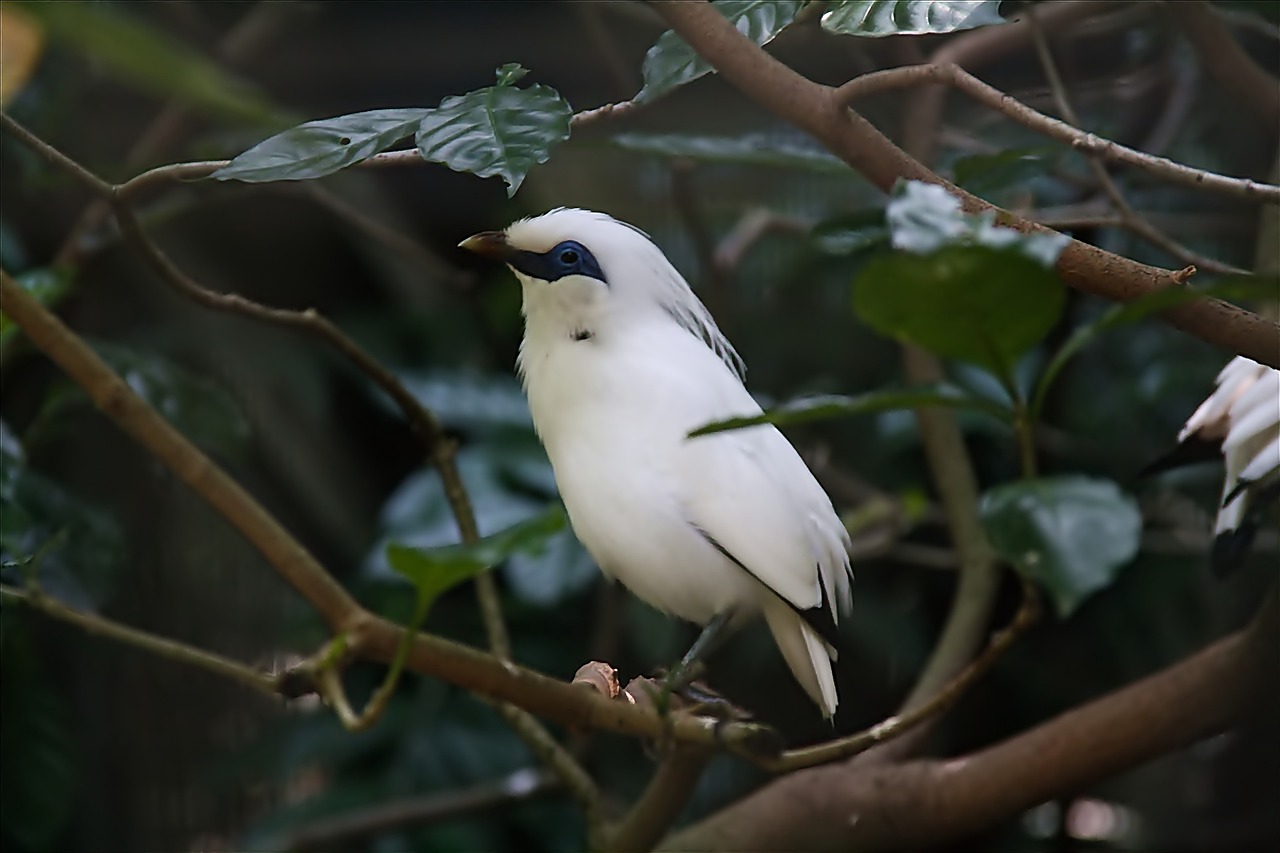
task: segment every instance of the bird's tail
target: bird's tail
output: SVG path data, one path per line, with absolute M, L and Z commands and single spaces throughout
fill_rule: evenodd
M 815 632 L 782 600 L 772 595 L 767 597 L 763 607 L 763 614 L 776 642 L 793 674 L 806 692 L 819 707 L 826 718 L 834 716 L 838 701 L 832 666 L 832 662 L 837 658 L 837 652 Z

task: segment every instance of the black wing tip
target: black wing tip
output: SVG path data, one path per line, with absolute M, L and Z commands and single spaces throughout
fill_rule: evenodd
M 821 571 L 819 567 L 820 602 L 816 607 L 801 609 L 781 595 L 777 597 L 784 602 L 822 639 L 834 649 L 840 646 L 840 634 L 826 585 L 821 578 Z M 710 544 L 725 557 L 767 588 L 766 584 L 740 560 L 727 550 L 723 545 L 700 526 L 690 523 L 693 528 Z
M 1257 525 L 1246 521 L 1239 528 L 1222 532 L 1216 536 L 1211 549 L 1210 564 L 1213 574 L 1219 578 L 1224 578 L 1235 572 L 1244 561 L 1250 551 L 1257 532 Z

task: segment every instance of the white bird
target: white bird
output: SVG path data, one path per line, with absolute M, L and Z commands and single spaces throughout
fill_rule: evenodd
M 837 658 L 837 618 L 852 607 L 848 536 L 828 497 L 787 439 L 770 424 L 689 439 L 688 432 L 713 421 L 762 411 L 743 385 L 744 364 L 684 279 L 643 231 L 599 212 L 562 208 L 463 240 L 461 247 L 505 262 L 521 282 L 525 330 L 518 361 L 536 430 L 548 454 L 574 532 L 601 568 L 650 605 L 706 628 L 684 662 L 706 651 L 724 631 L 762 613 L 792 673 L 827 718 L 834 714 L 838 700 L 831 663 Z
M 1226 365 L 1217 378 L 1217 388 L 1195 411 L 1179 434 L 1179 442 L 1185 445 L 1193 440 L 1210 443 L 1220 442 L 1226 469 L 1222 503 L 1215 522 L 1215 539 L 1211 560 L 1214 569 L 1220 573 L 1229 570 L 1247 553 L 1257 529 L 1263 507 L 1273 501 L 1280 492 L 1280 372 L 1239 355 Z

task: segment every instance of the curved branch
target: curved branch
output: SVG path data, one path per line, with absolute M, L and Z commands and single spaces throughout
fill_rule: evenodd
M 1000 223 L 1025 232 L 1045 232 L 1049 230 L 994 206 L 946 182 L 896 146 L 861 116 L 836 100 L 834 89 L 814 83 L 791 70 L 742 35 L 709 4 L 658 0 L 654 4 L 672 28 L 738 88 L 770 110 L 821 140 L 830 150 L 883 190 L 887 191 L 901 178 L 939 183 L 958 196 L 967 212 L 996 211 Z M 1213 299 L 1202 299 L 1160 314 L 1170 324 L 1228 352 L 1242 354 L 1273 367 L 1280 367 L 1280 327 L 1236 306 Z M 1182 285 L 1177 273 L 1141 264 L 1074 240 L 1063 250 L 1056 269 L 1069 286 L 1116 301 L 1126 302 L 1163 288 Z
M 845 764 L 829 765 L 784 777 L 704 821 L 664 841 L 662 850 L 831 850 L 867 852 L 923 848 L 972 835 L 1038 803 L 1074 791 L 1228 727 L 1248 713 L 1258 691 L 1274 683 L 1275 650 L 1280 641 L 1280 593 L 1274 586 L 1251 625 L 1165 670 L 1070 711 L 1006 741 L 965 757 L 867 768 Z
M 71 624 L 88 633 L 106 637 L 120 643 L 144 650 L 161 658 L 192 666 L 235 681 L 268 695 L 281 699 L 280 680 L 247 665 L 221 655 L 124 625 L 96 614 L 70 607 L 54 599 L 37 588 L 20 589 L 0 583 L 0 598 L 24 605 L 40 612 L 51 618 Z

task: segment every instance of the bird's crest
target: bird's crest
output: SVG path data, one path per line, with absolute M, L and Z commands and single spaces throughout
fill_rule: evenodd
M 522 219 L 509 226 L 506 233 L 513 244 L 535 251 L 544 251 L 562 239 L 579 240 L 600 258 L 602 263 L 623 263 L 631 265 L 625 282 L 616 282 L 611 272 L 609 284 L 643 289 L 643 297 L 654 302 L 682 327 L 701 340 L 742 380 L 745 376 L 745 364 L 686 281 L 644 231 L 603 213 L 581 209 L 561 207 L 538 216 Z

